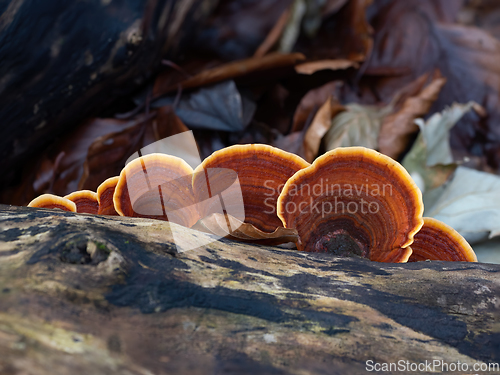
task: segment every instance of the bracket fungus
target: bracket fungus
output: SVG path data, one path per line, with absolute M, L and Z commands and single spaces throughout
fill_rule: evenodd
M 336 148 L 317 158 L 312 165 L 297 172 L 286 183 L 277 201 L 278 215 L 286 228 L 297 228 L 300 238 L 297 244 L 298 249 L 313 252 L 329 252 L 339 255 L 355 254 L 375 261 L 386 262 L 406 262 L 412 253 L 410 246 L 414 236 L 422 226 L 423 203 L 420 191 L 404 168 L 394 160 L 373 150 L 360 147 Z
M 418 233 L 415 235 L 412 247 L 413 252 L 408 261 L 412 262 L 428 260 L 457 261 L 477 262 L 477 257 L 470 245 L 456 230 L 444 223 L 433 218 L 424 217 L 424 224 Z
M 213 169 L 230 170 L 236 172 L 244 204 L 244 221 L 265 232 L 272 232 L 283 226 L 276 212 L 276 202 L 282 188 L 290 177 L 298 171 L 310 165 L 307 161 L 296 155 L 268 145 L 260 144 L 249 144 L 247 145 L 234 145 L 215 152 L 204 160 L 194 171 L 193 185 L 197 201 L 202 202 L 207 192 L 199 188 L 205 184 L 206 178 L 202 172 Z M 228 183 L 223 182 L 227 179 L 227 173 L 219 176 L 208 176 L 211 190 L 209 195 L 214 196 L 227 188 Z M 205 213 L 200 216 L 205 217 Z
M 75 203 L 76 207 L 76 212 L 81 213 L 97 214 L 99 210 L 99 205 L 98 198 L 96 193 L 89 190 L 81 190 L 72 193 L 63 197 Z
M 97 197 L 99 206 L 98 215 L 106 215 L 115 216 L 119 215 L 116 211 L 114 205 L 113 197 L 117 183 L 118 185 L 119 176 L 115 176 L 107 179 L 102 183 L 99 186 L 97 190 Z
M 77 208 L 75 203 L 68 199 L 51 194 L 43 194 L 36 198 L 31 201 L 28 205 L 28 207 L 34 207 L 50 209 L 60 209 L 66 211 L 73 212 L 77 212 Z
M 188 227 L 201 228 L 214 234 L 239 240 L 276 243 L 289 242 L 291 237 L 299 250 L 314 252 L 327 252 L 342 256 L 356 255 L 380 262 L 412 262 L 424 260 L 477 261 L 476 255 L 465 239 L 452 228 L 435 219 L 422 217 L 423 205 L 421 193 L 406 170 L 396 161 L 376 151 L 362 147 L 338 148 L 318 157 L 312 165 L 296 155 L 268 145 L 251 144 L 232 146 L 215 152 L 204 160 L 194 171 L 183 159 L 171 155 L 154 153 L 140 157 L 129 162 L 118 176 L 107 179 L 98 188 L 96 193 L 87 190 L 75 192 L 63 198 L 50 194 L 41 195 L 30 203 L 30 207 L 57 208 L 72 212 L 152 218 L 173 222 Z
M 192 188 L 192 178 L 193 170 L 184 160 L 174 156 L 164 154 L 154 153 L 132 160 L 121 172 L 113 197 L 115 210 L 122 216 L 150 218 L 174 222 L 187 227 L 193 226 L 199 219 Z

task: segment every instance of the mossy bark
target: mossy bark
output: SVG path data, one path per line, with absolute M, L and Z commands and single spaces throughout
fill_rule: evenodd
M 220 374 L 365 374 L 367 361 L 378 363 L 405 361 L 412 363 L 439 360 L 450 363 L 500 362 L 500 266 L 475 263 L 423 262 L 408 264 L 382 264 L 354 258 L 341 258 L 223 240 L 189 251 L 177 252 L 168 223 L 150 220 L 83 215 L 40 209 L 0 206 L 0 374 Z M 200 238 L 207 235 L 178 227 L 185 238 Z

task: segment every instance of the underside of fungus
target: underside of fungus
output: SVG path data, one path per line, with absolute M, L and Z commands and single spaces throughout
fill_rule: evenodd
M 236 176 L 232 177 L 228 171 L 236 172 L 239 185 L 244 205 L 244 221 L 265 232 L 272 232 L 283 226 L 276 212 L 276 202 L 282 188 L 290 177 L 299 170 L 308 166 L 307 162 L 298 156 L 268 145 L 255 144 L 236 145 L 215 152 L 204 160 L 194 171 L 193 185 L 195 196 L 201 207 L 200 217 L 204 217 L 216 212 L 210 212 L 213 207 L 201 204 L 208 199 L 224 192 L 234 181 Z M 237 199 L 225 199 L 231 203 Z M 227 213 L 231 213 L 229 208 Z
M 453 228 L 442 222 L 433 218 L 425 217 L 424 224 L 420 230 L 415 236 L 412 246 L 413 252 L 409 259 L 410 262 L 429 260 L 456 261 L 460 261 L 477 262 L 477 257 L 473 250 L 466 240 L 456 231 Z
M 394 160 L 373 150 L 360 147 L 337 148 L 321 156 L 309 167 L 299 171 L 288 180 L 277 201 L 278 214 L 286 228 L 297 228 L 300 239 L 297 245 L 298 249 L 311 252 L 328 252 L 339 255 L 357 255 L 381 262 L 407 262 L 412 252 L 410 246 L 414 237 L 423 224 L 423 205 L 420 191 L 404 168 Z

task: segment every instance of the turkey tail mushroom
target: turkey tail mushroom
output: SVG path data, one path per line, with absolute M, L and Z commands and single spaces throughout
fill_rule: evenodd
M 28 207 L 34 207 L 52 209 L 60 209 L 66 211 L 73 212 L 77 212 L 77 207 L 75 203 L 68 199 L 51 194 L 43 194 L 36 198 L 31 201 L 28 205 Z
M 124 216 L 150 218 L 174 222 L 183 226 L 190 227 L 198 221 L 199 217 L 195 203 L 191 182 L 193 170 L 185 161 L 177 157 L 165 154 L 153 153 L 133 160 L 125 166 L 120 175 L 113 197 L 114 206 L 119 215 Z
M 235 172 L 239 181 L 244 207 L 244 221 L 265 232 L 272 232 L 283 225 L 276 213 L 276 202 L 282 188 L 288 179 L 298 171 L 310 165 L 310 164 L 298 156 L 268 145 L 258 144 L 250 144 L 248 145 L 235 145 L 215 152 L 204 160 L 195 170 L 193 180 L 194 193 L 198 202 L 202 202 L 215 195 L 223 192 L 232 180 L 226 171 L 231 170 Z M 199 213 L 203 217 L 211 215 L 211 207 L 200 205 L 203 211 Z M 206 182 L 208 177 L 209 187 Z
M 76 213 L 82 213 L 97 214 L 99 209 L 98 197 L 96 193 L 89 190 L 81 190 L 72 193 L 63 197 L 75 203 L 76 207 Z
M 277 201 L 278 215 L 286 228 L 297 228 L 300 238 L 297 244 L 298 249 L 311 252 L 327 252 L 343 256 L 355 254 L 378 262 L 407 262 L 412 252 L 411 245 L 415 235 L 423 225 L 423 205 L 421 193 L 405 169 L 394 160 L 373 150 L 361 147 L 336 148 L 317 158 L 312 165 L 295 173 L 286 183 Z
M 410 262 L 429 260 L 458 261 L 477 262 L 477 258 L 475 253 L 469 244 L 456 230 L 444 223 L 434 218 L 424 217 L 424 224 L 420 230 L 415 236 L 412 246 L 413 252 L 409 259 Z

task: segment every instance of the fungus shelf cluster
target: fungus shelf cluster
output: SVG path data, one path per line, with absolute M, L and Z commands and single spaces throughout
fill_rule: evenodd
M 323 155 L 310 164 L 298 156 L 270 146 L 252 144 L 232 146 L 215 152 L 207 158 L 194 170 L 182 159 L 164 154 L 151 154 L 135 159 L 124 168 L 119 176 L 108 179 L 99 186 L 96 193 L 88 190 L 78 191 L 63 197 L 45 194 L 33 200 L 29 207 L 55 208 L 80 213 L 142 217 L 171 221 L 189 227 L 223 208 L 225 213 L 238 212 L 238 202 L 244 209 L 243 220 L 262 231 L 271 233 L 280 227 L 295 228 L 299 236 L 296 244 L 299 251 L 326 252 L 342 256 L 355 254 L 378 262 L 400 262 L 430 260 L 465 261 L 477 261 L 475 254 L 465 239 L 452 228 L 435 219 L 422 217 L 423 205 L 421 193 L 405 169 L 394 160 L 373 150 L 361 147 L 338 148 Z

